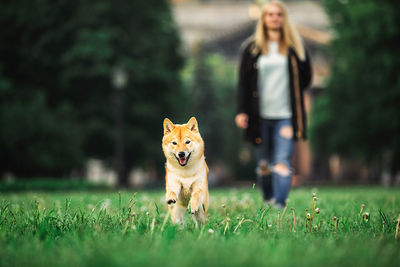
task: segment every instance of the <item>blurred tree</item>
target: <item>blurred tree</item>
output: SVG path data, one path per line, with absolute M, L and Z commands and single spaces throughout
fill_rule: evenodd
M 117 66 L 125 68 L 129 76 L 129 81 L 124 93 L 124 111 L 125 125 L 124 132 L 127 166 L 143 164 L 149 160 L 161 164 L 162 158 L 160 147 L 163 117 L 179 112 L 178 104 L 182 95 L 179 72 L 183 62 L 178 52 L 179 36 L 172 18 L 170 8 L 166 0 L 123 0 L 107 1 L 61 0 L 57 1 L 45 0 L 6 0 L 1 2 L 0 15 L 0 31 L 3 37 L 0 46 L 0 175 L 5 172 L 11 172 L 18 176 L 47 176 L 68 175 L 72 169 L 81 169 L 87 157 L 101 158 L 111 163 L 114 152 L 115 127 L 113 98 L 114 94 L 110 81 L 113 68 Z
M 221 125 L 221 119 L 220 113 L 223 109 L 219 104 L 218 94 L 225 88 L 216 88 L 214 71 L 211 66 L 209 56 L 208 58 L 200 46 L 194 56 L 193 80 L 191 85 L 193 92 L 192 106 L 194 113 L 201 124 L 201 131 L 207 145 L 207 158 L 210 163 L 219 158 L 223 139 Z
M 249 172 L 239 159 L 239 154 L 244 144 L 242 141 L 241 131 L 235 126 L 234 119 L 236 112 L 236 71 L 234 67 L 231 63 L 227 63 L 222 57 L 215 54 L 207 54 L 199 44 L 196 48 L 193 57 L 188 63 L 183 74 L 184 83 L 188 94 L 192 96 L 187 102 L 189 104 L 187 108 L 188 113 L 196 117 L 198 121 L 201 134 L 205 142 L 205 151 L 208 165 L 212 166 L 215 164 L 226 168 L 230 175 L 241 178 L 244 176 L 248 177 Z
M 332 66 L 332 74 L 325 93 L 317 100 L 312 113 L 311 139 L 314 150 L 320 154 L 336 153 L 343 156 L 355 157 L 369 164 L 373 162 L 379 162 L 383 169 L 390 171 L 393 177 L 400 169 L 400 77 L 398 73 L 400 66 L 400 51 L 398 45 L 400 41 L 400 10 L 396 1 L 387 0 L 379 1 L 366 1 L 362 0 L 348 1 L 325 0 L 324 3 L 329 14 L 336 37 L 332 44 L 334 62 Z

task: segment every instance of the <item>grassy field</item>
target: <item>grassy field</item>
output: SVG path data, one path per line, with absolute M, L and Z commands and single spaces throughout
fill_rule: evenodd
M 259 265 L 302 266 L 355 266 L 400 266 L 400 235 L 396 241 L 396 228 L 400 210 L 400 190 L 377 188 L 305 188 L 292 190 L 288 209 L 279 211 L 263 204 L 260 193 L 257 189 L 238 189 L 212 190 L 207 224 L 196 229 L 188 213 L 185 227 L 171 225 L 162 191 L 150 192 L 113 192 L 27 193 L 3 194 L 0 198 L 0 265 L 5 266 L 192 266 L 254 266 Z M 314 209 L 319 207 L 319 215 Z M 317 199 L 313 200 L 313 191 Z

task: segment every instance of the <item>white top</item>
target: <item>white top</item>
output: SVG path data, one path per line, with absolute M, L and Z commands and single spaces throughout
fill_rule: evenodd
M 269 42 L 269 50 L 268 54 L 260 56 L 257 61 L 258 69 L 258 87 L 260 98 L 260 117 L 267 119 L 278 119 L 291 118 L 292 114 L 290 102 L 289 88 L 289 84 L 288 61 L 287 56 L 278 53 L 278 42 Z

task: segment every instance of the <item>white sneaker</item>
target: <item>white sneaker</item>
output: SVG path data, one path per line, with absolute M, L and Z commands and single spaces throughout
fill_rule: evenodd
M 273 207 L 274 207 L 275 203 L 275 198 L 271 198 L 271 199 L 265 201 L 265 204 L 270 206 Z
M 274 203 L 273 208 L 280 210 L 284 208 L 286 206 L 280 203 Z

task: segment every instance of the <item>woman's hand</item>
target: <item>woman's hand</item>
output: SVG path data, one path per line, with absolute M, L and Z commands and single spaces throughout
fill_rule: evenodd
M 235 121 L 238 127 L 244 129 L 246 129 L 248 126 L 248 115 L 244 113 L 240 113 L 235 117 Z

